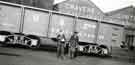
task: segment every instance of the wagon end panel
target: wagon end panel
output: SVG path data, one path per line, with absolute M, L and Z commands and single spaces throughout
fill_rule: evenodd
M 119 26 L 113 25 L 102 23 L 101 23 L 99 31 L 99 35 L 98 33 L 99 37 L 98 35 L 98 41 L 96 41 L 100 44 L 103 44 L 111 46 L 116 47 L 120 46 L 121 43 L 123 38 L 123 34 L 124 28 Z

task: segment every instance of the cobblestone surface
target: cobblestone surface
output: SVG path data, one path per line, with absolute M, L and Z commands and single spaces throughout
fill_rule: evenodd
M 104 57 L 89 55 L 81 55 L 74 59 L 69 59 L 67 56 L 66 59 L 58 59 L 56 56 L 56 51 L 40 50 L 35 50 L 20 48 L 4 47 L 0 47 L 0 65 L 135 65 L 135 51 L 128 51 L 127 49 L 113 48 L 113 52 L 112 57 Z

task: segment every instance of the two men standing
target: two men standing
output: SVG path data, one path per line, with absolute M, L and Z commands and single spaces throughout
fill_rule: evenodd
M 58 59 L 59 57 L 63 59 L 64 57 L 65 59 L 65 53 L 66 41 L 67 41 L 65 37 L 64 32 L 61 30 L 60 30 L 58 35 L 57 36 L 58 41 L 57 46 L 57 55 Z M 78 34 L 78 32 L 74 32 L 70 39 L 68 43 L 69 43 L 68 46 L 69 44 L 68 51 L 69 49 L 68 53 L 71 59 L 75 57 L 76 52 L 78 43 L 79 42 L 79 38 L 77 34 Z

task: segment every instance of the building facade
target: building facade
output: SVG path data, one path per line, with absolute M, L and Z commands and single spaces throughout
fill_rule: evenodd
M 56 6 L 55 10 L 65 13 L 66 13 L 78 16 L 87 18 L 96 19 L 102 18 L 104 15 L 104 14 L 94 3 L 89 0 L 67 0 L 61 3 L 56 4 Z
M 133 6 L 130 6 L 117 10 L 107 13 L 106 14 L 107 16 L 112 18 L 119 19 L 123 21 L 124 21 L 125 27 L 124 35 L 124 39 L 128 46 L 129 45 L 133 46 L 131 45 L 135 46 L 135 7 Z

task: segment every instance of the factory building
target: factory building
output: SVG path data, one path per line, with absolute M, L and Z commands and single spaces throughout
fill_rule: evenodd
M 130 6 L 117 10 L 106 13 L 107 16 L 115 19 L 119 19 L 123 21 L 124 21 L 125 26 L 125 30 L 124 34 L 125 38 L 124 36 L 125 39 L 124 39 L 127 44 L 133 46 L 131 45 L 135 46 L 135 7 L 131 5 L 132 6 Z
M 54 6 L 54 10 L 59 11 L 61 12 L 70 14 L 82 17 L 93 19 L 101 19 L 104 15 L 104 13 L 92 2 L 90 1 L 92 0 L 66 0 L 62 2 L 55 5 Z

